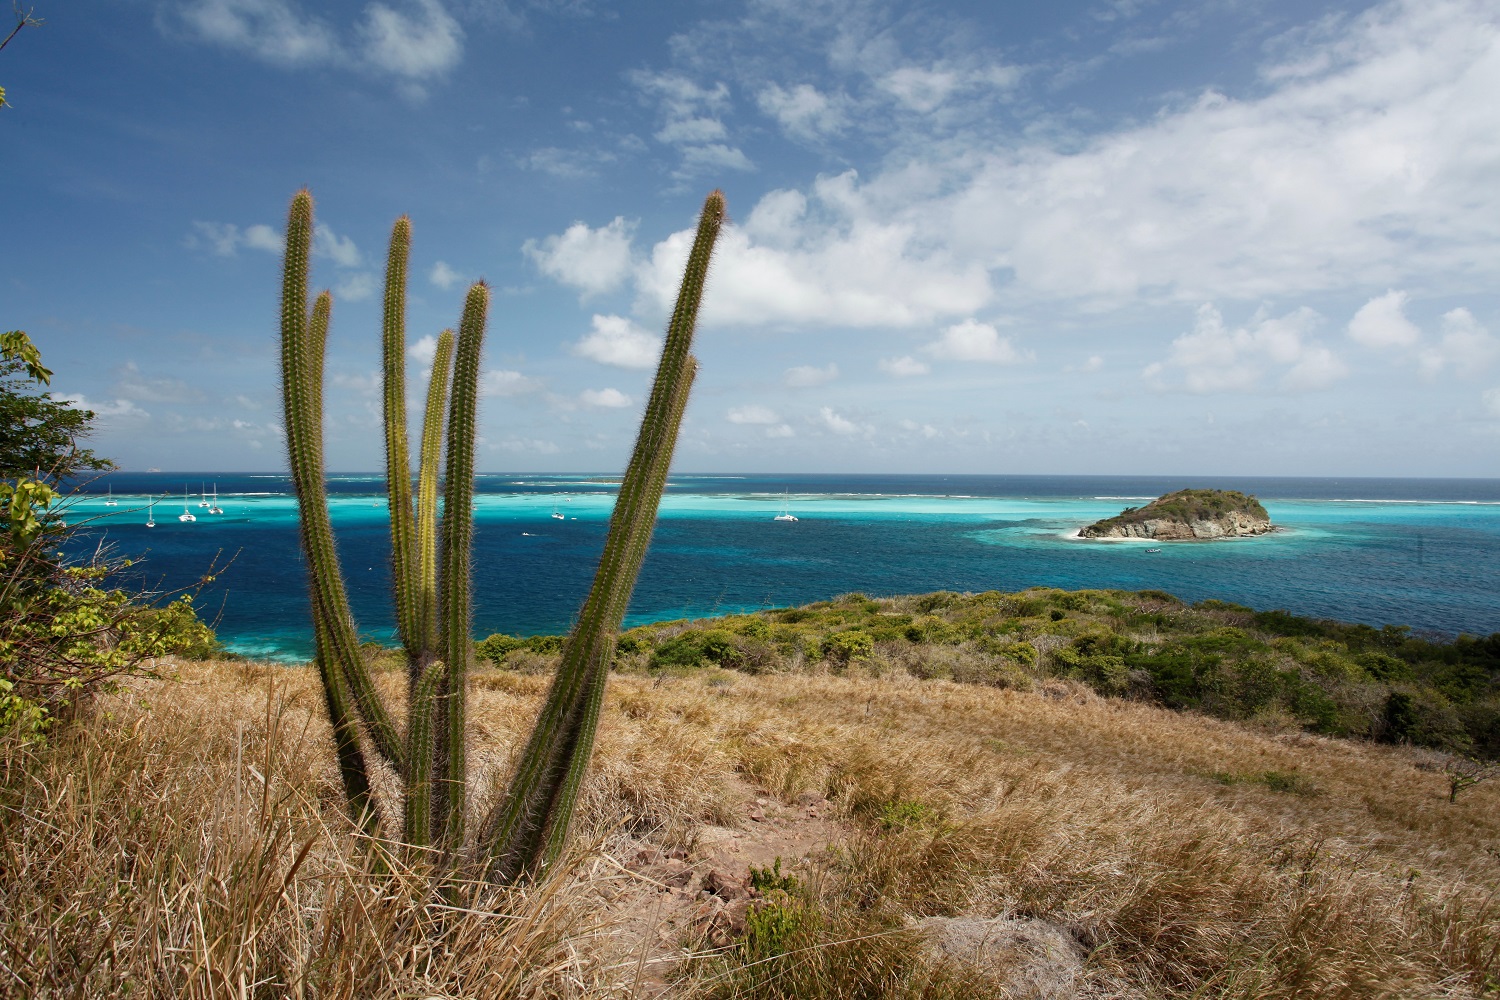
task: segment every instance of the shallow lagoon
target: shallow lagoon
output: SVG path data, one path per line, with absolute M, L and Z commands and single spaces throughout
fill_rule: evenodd
M 1444 634 L 1500 632 L 1500 480 L 1257 479 L 1252 477 L 746 476 L 673 476 L 627 623 L 802 603 L 853 590 L 882 595 L 937 590 L 1015 590 L 1034 585 L 1166 590 L 1189 600 L 1213 599 L 1379 625 L 1393 622 Z M 206 569 L 217 551 L 236 560 L 199 600 L 229 646 L 240 652 L 283 657 L 306 656 L 310 637 L 293 502 L 285 476 L 117 473 L 94 484 L 68 515 L 131 556 L 145 553 L 143 584 L 164 589 L 184 585 Z M 586 593 L 615 495 L 607 476 L 481 475 L 476 498 L 475 634 L 565 632 Z M 1070 536 L 1080 526 L 1185 485 L 1241 489 L 1258 495 L 1282 531 L 1263 537 L 1206 543 L 1085 542 Z M 332 476 L 330 505 L 361 631 L 384 641 L 391 636 L 386 515 L 381 476 Z M 200 508 L 199 490 L 216 488 L 223 515 Z M 145 528 L 146 498 L 156 495 L 155 528 Z M 185 484 L 196 523 L 180 523 Z M 795 523 L 771 520 L 786 502 L 799 519 Z M 106 484 L 118 505 L 105 507 Z

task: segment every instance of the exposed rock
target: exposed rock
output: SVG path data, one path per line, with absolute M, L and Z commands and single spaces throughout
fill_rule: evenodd
M 1166 541 L 1201 540 L 1259 535 L 1274 530 L 1268 515 L 1256 498 L 1236 491 L 1206 490 L 1181 490 L 1163 496 L 1140 508 L 1128 508 L 1117 516 L 1102 520 L 1080 530 L 1079 536 L 1085 538 L 1137 538 Z
M 929 945 L 938 955 L 975 967 L 996 983 L 1000 996 L 1029 1000 L 1074 1000 L 1078 995 L 1079 981 L 1086 955 L 1081 945 L 1061 927 L 1043 920 L 1030 918 L 938 918 L 927 918 L 917 925 L 926 933 Z

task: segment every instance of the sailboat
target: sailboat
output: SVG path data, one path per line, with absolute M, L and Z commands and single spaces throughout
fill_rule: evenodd
M 223 510 L 217 505 L 217 486 L 215 483 L 213 490 L 212 501 L 212 505 L 209 510 L 209 514 L 222 514 Z
M 179 517 L 179 522 L 195 522 L 196 518 L 188 509 L 188 492 L 185 486 L 184 497 L 184 507 L 183 512 Z
M 209 508 L 210 504 L 207 498 L 206 491 L 202 489 L 202 484 L 200 484 L 200 502 L 198 506 L 201 508 Z
M 107 498 L 105 502 L 105 506 L 111 506 L 109 507 L 117 506 L 117 502 L 112 498 L 112 485 L 108 489 Z
M 565 520 L 565 515 L 560 510 L 556 504 L 554 504 L 554 509 L 551 515 L 552 519 Z
M 155 528 L 154 513 L 154 500 L 149 502 L 148 507 L 148 520 L 144 523 L 147 528 Z
M 780 512 L 772 519 L 776 521 L 787 521 L 794 522 L 799 519 L 789 511 L 789 502 L 784 490 L 783 504 Z

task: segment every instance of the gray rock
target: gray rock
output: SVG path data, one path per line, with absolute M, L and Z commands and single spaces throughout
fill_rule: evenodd
M 1086 955 L 1081 945 L 1059 925 L 1035 918 L 955 918 L 927 918 L 918 924 L 933 951 L 940 956 L 975 967 L 996 982 L 1000 996 L 1022 1000 L 1075 1000 Z

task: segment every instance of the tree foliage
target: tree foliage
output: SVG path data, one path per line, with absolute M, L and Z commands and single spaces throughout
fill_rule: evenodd
M 115 573 L 131 565 L 99 547 L 83 562 L 68 561 L 61 548 L 72 532 L 61 515 L 69 500 L 58 484 L 82 471 L 108 469 L 113 464 L 76 444 L 90 430 L 94 415 L 36 390 L 51 379 L 35 347 L 22 331 L 0 333 L 0 730 L 37 735 L 125 673 L 139 672 L 156 658 L 172 653 L 205 656 L 217 649 L 213 631 L 197 617 L 189 593 L 161 606 L 110 584 Z

